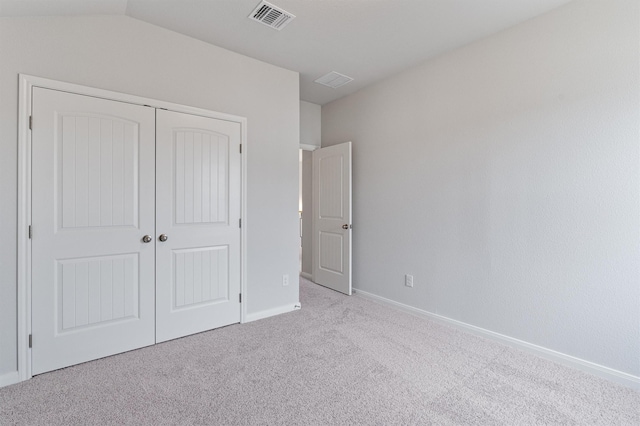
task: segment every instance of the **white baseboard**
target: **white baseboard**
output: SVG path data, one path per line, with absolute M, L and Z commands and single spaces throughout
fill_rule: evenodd
M 21 380 L 19 372 L 15 372 L 7 373 L 0 375 L 0 387 L 2 387 L 14 384 L 20 382 Z
M 358 289 L 354 289 L 356 295 L 385 305 L 394 307 L 406 312 L 442 323 L 487 338 L 498 341 L 502 343 L 534 354 L 558 363 L 592 374 L 628 387 L 640 390 L 640 377 L 623 372 L 572 356 L 501 334 L 417 308 Z
M 301 304 L 299 303 L 292 305 L 287 305 L 275 308 L 247 314 L 245 319 L 245 323 L 246 323 L 262 319 L 281 314 L 291 312 L 295 310 L 301 309 Z
M 313 282 L 313 278 L 312 275 L 306 272 L 300 272 L 300 276 L 308 280 Z

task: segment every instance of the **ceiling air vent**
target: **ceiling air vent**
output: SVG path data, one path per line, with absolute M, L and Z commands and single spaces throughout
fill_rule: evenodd
M 333 71 L 320 78 L 314 81 L 315 82 L 335 89 L 344 85 L 354 80 L 352 78 L 347 76 Z
M 295 18 L 295 15 L 289 13 L 265 1 L 261 1 L 249 16 L 249 18 L 277 30 L 282 30 L 289 22 Z

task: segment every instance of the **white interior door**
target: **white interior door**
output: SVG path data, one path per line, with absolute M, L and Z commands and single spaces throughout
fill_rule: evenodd
M 313 167 L 313 276 L 315 282 L 348 295 L 352 295 L 351 260 L 351 142 L 341 144 L 315 150 L 312 155 Z
M 157 213 L 157 249 L 156 338 L 158 342 L 219 327 L 240 321 L 240 258 L 241 156 L 240 151 L 241 127 L 239 123 L 162 110 L 157 110 L 157 177 L 156 181 Z
M 32 171 L 32 336 L 32 373 L 37 374 L 144 346 L 154 344 L 154 244 L 143 242 L 143 235 L 154 236 L 155 205 L 154 194 L 154 109 L 145 107 L 40 88 L 33 88 Z

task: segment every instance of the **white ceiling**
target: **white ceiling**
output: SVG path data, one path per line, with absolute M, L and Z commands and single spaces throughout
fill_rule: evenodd
M 300 99 L 321 105 L 356 91 L 362 87 L 447 51 L 515 25 L 566 3 L 571 0 L 270 0 L 273 4 L 297 16 L 280 32 L 246 18 L 260 0 L 0 0 L 0 16 L 59 15 L 87 15 L 104 14 L 127 15 L 275 65 L 300 72 Z M 314 80 L 331 71 L 335 71 L 353 77 L 354 81 L 336 90 L 316 84 Z

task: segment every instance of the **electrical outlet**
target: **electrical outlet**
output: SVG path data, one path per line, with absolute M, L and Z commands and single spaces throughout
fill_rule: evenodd
M 414 279 L 413 275 L 406 274 L 405 277 L 405 286 L 409 287 L 413 287 L 414 286 L 413 279 Z
M 282 277 L 282 285 L 284 286 L 288 286 L 289 284 L 289 276 L 288 274 L 284 274 Z

